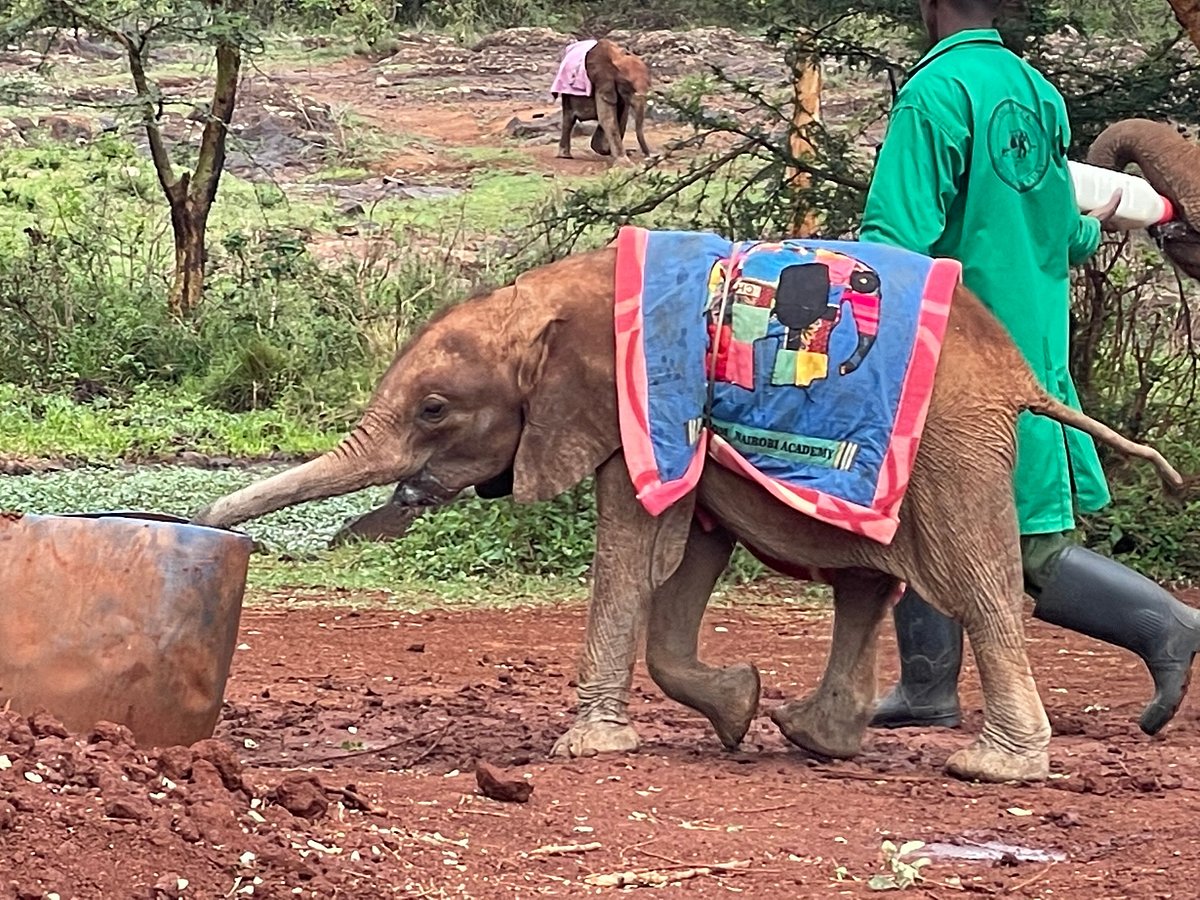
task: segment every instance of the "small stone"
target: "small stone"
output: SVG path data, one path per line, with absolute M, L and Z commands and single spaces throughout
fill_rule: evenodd
M 15 823 L 17 812 L 15 808 L 12 804 L 6 801 L 0 801 L 0 833 L 11 830 Z
M 182 893 L 180 883 L 187 885 L 186 881 L 174 873 L 167 873 L 157 880 L 150 892 L 150 900 L 180 900 Z
M 0 742 L 7 743 L 21 753 L 25 753 L 33 749 L 36 740 L 26 719 L 15 711 L 9 710 L 0 713 Z
M 177 782 L 184 781 L 191 776 L 193 761 L 193 754 L 189 748 L 181 746 L 173 746 L 160 751 L 158 761 L 158 773 L 169 780 Z
M 1047 814 L 1045 818 L 1047 821 L 1062 828 L 1077 827 L 1082 825 L 1082 821 L 1079 815 L 1073 811 L 1057 811 Z
M 105 815 L 112 819 L 136 821 L 146 821 L 152 817 L 152 808 L 148 802 L 139 798 L 131 797 L 108 800 L 105 805 Z
M 201 835 L 197 824 L 189 817 L 175 817 L 172 822 L 172 830 L 178 834 L 180 838 L 189 843 L 196 843 L 200 841 Z
M 69 733 L 63 724 L 46 710 L 39 710 L 30 718 L 30 726 L 33 733 L 36 737 L 51 737 L 64 738 L 68 737 Z
M 87 738 L 89 744 L 95 744 L 106 742 L 115 747 L 124 745 L 131 746 L 135 744 L 132 733 L 126 726 L 108 721 L 100 721 L 94 725 Z
M 476 765 L 476 781 L 481 792 L 486 796 L 497 801 L 523 803 L 528 801 L 533 791 L 533 784 L 525 779 L 510 775 L 484 761 L 478 761 Z
M 217 769 L 227 790 L 234 791 L 245 791 L 241 763 L 230 746 L 216 739 L 205 739 L 192 745 L 191 751 L 195 760 L 207 760 Z
M 325 816 L 329 806 L 324 787 L 316 775 L 309 773 L 296 773 L 286 776 L 281 783 L 269 794 L 270 799 L 293 815 L 310 820 L 315 820 Z
M 425 643 L 413 643 L 406 648 L 408 652 L 417 653 L 421 653 L 425 652 Z

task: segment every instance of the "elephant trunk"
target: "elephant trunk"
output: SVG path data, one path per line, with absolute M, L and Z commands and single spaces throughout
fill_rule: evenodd
M 1090 164 L 1121 170 L 1131 163 L 1136 163 L 1149 183 L 1172 202 L 1176 213 L 1176 221 L 1154 231 L 1163 252 L 1181 272 L 1200 281 L 1200 146 L 1188 140 L 1169 124 L 1141 119 L 1131 119 L 1116 123 L 1101 133 L 1089 150 L 1088 160 Z
M 397 481 L 411 474 L 392 447 L 386 446 L 388 430 L 368 413 L 352 432 L 334 449 L 315 459 L 248 486 L 216 500 L 196 513 L 191 521 L 195 524 L 217 527 L 229 527 L 299 503 L 347 494 L 364 488 Z
M 1098 136 L 1089 149 L 1087 160 L 1089 164 L 1122 171 L 1131 163 L 1136 163 L 1149 183 L 1161 194 L 1171 200 L 1177 212 L 1192 228 L 1200 229 L 1200 147 L 1189 141 L 1170 124 L 1143 119 L 1128 119 L 1113 124 Z

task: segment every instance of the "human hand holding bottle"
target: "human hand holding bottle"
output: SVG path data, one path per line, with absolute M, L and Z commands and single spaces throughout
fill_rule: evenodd
M 1102 230 L 1106 232 L 1117 232 L 1121 230 L 1114 223 L 1113 218 L 1120 204 L 1124 191 L 1118 187 L 1114 192 L 1109 201 L 1101 207 L 1086 214 L 1099 220 Z

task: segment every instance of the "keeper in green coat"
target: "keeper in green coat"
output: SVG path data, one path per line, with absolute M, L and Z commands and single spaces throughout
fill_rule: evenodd
M 920 0 L 921 15 L 935 45 L 916 66 L 897 97 L 868 195 L 859 239 L 890 244 L 932 256 L 955 258 L 962 262 L 964 282 L 1004 324 L 1048 392 L 1078 410 L 1079 402 L 1069 371 L 1069 267 L 1085 262 L 1099 246 L 1102 225 L 1116 209 L 1119 195 L 1090 216 L 1079 213 L 1066 164 L 1070 135 L 1064 99 L 1043 76 L 1005 47 L 994 25 L 1001 0 Z M 1131 650 L 1143 658 L 1157 688 L 1139 723 L 1143 731 L 1153 735 L 1173 717 L 1185 694 L 1193 658 L 1200 646 L 1200 616 L 1154 583 L 1114 561 L 1071 543 L 1076 511 L 1095 512 L 1111 500 L 1093 441 L 1085 434 L 1027 412 L 1020 415 L 1014 480 L 1026 590 L 1035 598 L 1035 617 Z M 901 663 L 901 681 L 879 703 L 872 723 L 881 726 L 956 725 L 960 718 L 957 684 L 962 652 L 962 629 L 908 590 L 894 609 Z

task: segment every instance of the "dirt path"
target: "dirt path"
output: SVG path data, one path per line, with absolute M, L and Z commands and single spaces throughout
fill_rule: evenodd
M 385 65 L 358 57 L 271 74 L 272 81 L 336 110 L 345 109 L 378 133 L 400 140 L 408 146 L 393 152 L 381 154 L 368 165 L 376 173 L 399 177 L 459 176 L 474 169 L 527 171 L 568 178 L 599 174 L 608 168 L 608 162 L 589 151 L 587 133 L 577 132 L 573 141 L 574 160 L 556 159 L 558 128 L 547 125 L 543 135 L 514 141 L 505 128 L 515 119 L 527 124 L 554 121 L 560 108 L 548 93 L 555 56 L 551 54 L 530 63 L 528 69 L 507 78 L 507 87 L 497 88 L 495 76 L 437 68 L 432 75 L 415 68 L 416 63 Z M 658 148 L 689 133 L 681 125 L 651 121 L 645 128 L 649 142 Z M 412 53 L 414 59 L 428 58 L 428 47 Z M 520 151 L 504 158 L 497 151 Z M 473 155 L 462 151 L 491 151 Z M 631 132 L 626 146 L 634 146 Z
M 646 745 L 637 755 L 569 761 L 547 760 L 545 754 L 571 718 L 573 665 L 583 627 L 583 607 L 517 611 L 413 614 L 342 609 L 246 612 L 218 739 L 246 764 L 231 790 L 206 762 L 164 786 L 162 758 L 97 743 L 72 756 L 61 748 L 70 741 L 46 735 L 23 752 L 0 724 L 0 750 L 16 762 L 0 774 L 0 897 L 149 897 L 151 885 L 187 879 L 189 896 L 311 897 L 583 895 L 607 890 L 587 885 L 587 876 L 645 868 L 677 872 L 692 865 L 748 860 L 747 868 L 684 881 L 690 896 L 820 897 L 869 895 L 882 841 L 921 840 L 937 846 L 922 894 L 1072 898 L 1191 897 L 1200 866 L 1193 809 L 1200 786 L 1200 729 L 1194 700 L 1163 738 L 1148 740 L 1133 723 L 1150 686 L 1138 660 L 1107 647 L 1030 622 L 1033 663 L 1055 730 L 1052 751 L 1054 778 L 1042 787 L 980 786 L 945 778 L 939 766 L 980 727 L 978 683 L 970 666 L 964 676 L 967 722 L 955 732 L 874 732 L 862 757 L 849 764 L 810 759 L 789 747 L 765 717 L 756 721 L 741 752 L 724 753 L 704 721 L 661 697 L 640 668 L 633 694 L 634 717 Z M 824 616 L 773 604 L 714 610 L 704 624 L 704 650 L 710 662 L 754 661 L 763 669 L 764 707 L 812 687 L 823 665 L 830 623 Z M 326 789 L 353 788 L 312 822 L 263 799 L 297 768 L 315 770 Z M 527 804 L 500 804 L 477 795 L 473 766 L 480 758 L 531 776 L 535 791 Z M 132 820 L 110 799 L 120 790 L 141 813 Z M 535 849 L 568 844 L 600 846 L 561 854 Z M 41 783 L 19 780 L 34 759 Z M 889 640 L 884 654 L 890 679 L 894 657 Z M 365 798 L 366 813 L 348 798 Z

